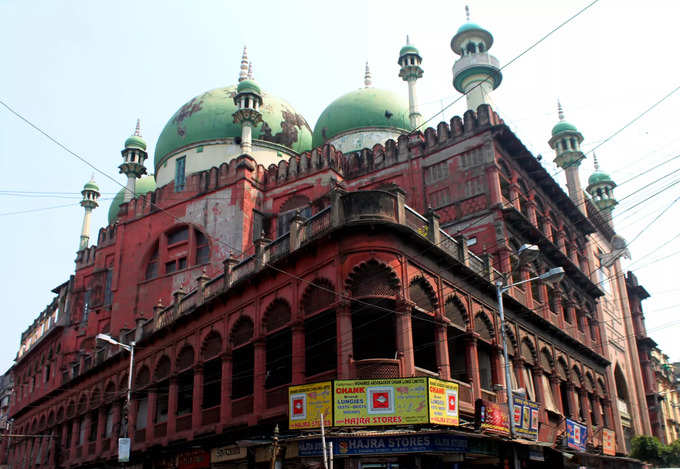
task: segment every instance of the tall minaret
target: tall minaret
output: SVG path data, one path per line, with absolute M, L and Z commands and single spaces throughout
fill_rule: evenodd
M 244 47 L 240 70 L 239 81 L 237 88 L 237 92 L 233 99 L 238 109 L 233 115 L 233 122 L 242 126 L 241 143 L 241 154 L 252 154 L 252 128 L 257 126 L 262 120 L 262 115 L 260 111 L 263 102 L 261 90 L 257 84 L 252 78 L 252 66 L 249 66 L 247 57 L 246 48 Z
M 410 44 L 409 36 L 406 36 L 406 46 L 401 48 L 399 55 L 398 64 L 401 66 L 399 76 L 408 83 L 409 101 L 409 117 L 411 128 L 416 129 L 421 123 L 422 117 L 417 108 L 416 86 L 416 80 L 422 77 L 424 71 L 421 67 L 422 59 L 417 48 Z
M 584 140 L 583 135 L 579 132 L 575 126 L 564 120 L 564 112 L 560 102 L 558 100 L 558 114 L 559 122 L 552 128 L 552 136 L 548 143 L 555 150 L 556 156 L 553 163 L 565 171 L 568 191 L 570 197 L 585 216 L 586 214 L 585 200 L 579 174 L 579 167 L 585 156 L 580 148 L 580 143 Z
M 586 191 L 591 195 L 593 202 L 603 215 L 607 221 L 611 223 L 613 209 L 618 203 L 613 194 L 613 190 L 617 185 L 606 172 L 600 171 L 599 163 L 596 156 L 593 154 L 595 171 L 589 178 Z
M 475 111 L 480 104 L 491 104 L 489 94 L 501 84 L 502 75 L 498 59 L 488 53 L 493 43 L 493 36 L 487 31 L 478 25 L 469 21 L 469 9 L 466 5 L 466 14 L 467 22 L 460 27 L 451 41 L 451 47 L 454 52 L 461 56 L 453 65 L 453 85 L 456 90 L 466 95 L 468 109 Z
M 99 188 L 94 181 L 94 174 L 88 183 L 86 183 L 82 191 L 83 198 L 80 203 L 80 204 L 85 210 L 81 232 L 80 239 L 79 250 L 87 248 L 89 243 L 90 233 L 90 222 L 92 210 L 98 207 L 98 200 L 100 196 Z
M 140 121 L 138 118 L 134 134 L 125 141 L 124 148 L 121 152 L 124 161 L 119 167 L 121 173 L 126 175 L 128 179 L 124 193 L 123 203 L 127 202 L 134 197 L 135 191 L 136 179 L 147 173 L 144 163 L 148 156 L 146 149 L 146 143 L 141 136 L 140 125 Z

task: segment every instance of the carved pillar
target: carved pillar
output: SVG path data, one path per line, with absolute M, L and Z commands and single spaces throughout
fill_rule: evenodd
M 396 321 L 396 335 L 397 351 L 401 357 L 402 367 L 401 374 L 406 377 L 415 376 L 415 364 L 413 350 L 413 343 L 411 317 L 411 312 L 412 306 L 410 302 L 402 298 L 396 301 L 395 309 L 397 314 Z
M 302 320 L 295 322 L 292 326 L 292 384 L 294 385 L 303 384 L 305 379 L 305 341 L 304 324 Z
M 502 203 L 501 197 L 500 186 L 499 169 L 495 165 L 491 165 L 487 167 L 487 180 L 489 191 L 489 201 L 491 206 Z
M 559 377 L 554 373 L 549 380 L 552 387 L 553 396 L 555 405 L 559 411 L 561 411 L 564 416 L 567 416 L 565 410 L 564 412 L 564 407 L 560 390 L 560 381 Z
M 592 421 L 593 426 L 604 426 L 604 422 L 602 422 L 602 409 L 598 398 L 594 398 L 592 401 L 593 408 L 592 409 L 592 414 L 595 418 L 593 422 Z
M 147 411 L 146 422 L 147 420 L 145 439 L 146 442 L 151 442 L 154 437 L 154 432 L 155 414 L 157 402 L 157 392 L 151 387 L 147 395 Z
M 477 349 L 477 344 L 478 340 L 475 336 L 471 335 L 465 338 L 465 346 L 466 364 L 468 375 L 470 379 L 472 387 L 473 396 L 475 400 L 481 398 L 481 387 Z
M 172 436 L 176 431 L 176 419 L 178 400 L 178 379 L 176 374 L 172 374 L 169 379 L 168 402 L 167 436 Z
M 73 419 L 72 426 L 71 450 L 71 459 L 74 459 L 76 454 L 75 450 L 78 445 L 79 441 L 79 436 L 80 422 L 78 417 Z
M 138 400 L 132 399 L 129 404 L 128 407 L 127 435 L 131 439 L 131 443 L 134 444 L 134 435 L 136 427 L 137 415 L 137 408 Z
M 265 407 L 265 386 L 266 364 L 266 354 L 265 341 L 262 336 L 254 341 L 254 387 L 253 416 L 256 418 L 261 415 Z
M 194 432 L 198 430 L 202 423 L 201 406 L 202 402 L 203 380 L 203 363 L 198 363 L 194 368 L 192 402 L 192 428 Z
M 339 304 L 336 311 L 337 348 L 337 355 L 338 359 L 337 368 L 338 379 L 347 379 L 351 377 L 351 359 L 353 352 L 353 336 L 351 312 L 351 304 L 349 300 L 342 300 Z
M 591 417 L 590 409 L 590 405 L 587 394 L 587 391 L 583 387 L 579 389 L 579 398 L 584 419 L 588 427 L 592 427 L 593 423 Z M 591 433 L 592 436 L 592 432 Z
M 445 323 L 437 323 L 435 327 L 435 345 L 437 360 L 437 365 L 440 377 L 447 380 L 450 379 L 450 368 L 447 335 L 447 327 Z
M 98 414 L 98 418 L 97 420 L 98 424 L 96 433 L 96 437 L 95 454 L 101 455 L 102 451 L 102 445 L 105 433 L 105 428 L 107 416 L 106 407 L 101 407 L 96 411 Z
M 571 382 L 567 382 L 567 397 L 569 400 L 569 417 L 576 420 L 579 416 L 579 414 L 576 397 L 575 388 Z
M 232 369 L 233 365 L 231 351 L 228 351 L 223 354 L 222 359 L 221 393 L 221 397 L 220 422 L 223 426 L 228 424 L 231 419 L 231 399 L 232 377 Z
M 603 400 L 604 408 L 602 414 L 605 418 L 605 422 L 602 424 L 607 427 L 612 429 L 614 420 L 613 417 L 613 411 L 610 398 L 606 397 Z

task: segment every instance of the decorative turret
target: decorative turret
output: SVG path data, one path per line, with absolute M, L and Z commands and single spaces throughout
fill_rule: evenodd
M 454 52 L 461 56 L 453 65 L 453 85 L 456 90 L 466 95 L 468 109 L 476 111 L 480 104 L 490 104 L 490 92 L 496 89 L 501 83 L 502 75 L 498 59 L 488 53 L 493 43 L 493 36 L 487 31 L 475 23 L 470 22 L 469 9 L 466 5 L 466 14 L 467 22 L 460 27 L 451 41 L 451 47 Z
M 99 188 L 94 181 L 94 174 L 89 181 L 85 184 L 81 193 L 83 197 L 80 204 L 85 210 L 82 228 L 80 237 L 79 250 L 87 248 L 89 243 L 90 234 L 90 222 L 92 210 L 99 206 L 98 200 L 100 196 Z
M 579 170 L 580 163 L 585 157 L 584 153 L 580 150 L 580 145 L 584 138 L 575 126 L 564 120 L 564 112 L 561 104 L 558 99 L 558 114 L 559 122 L 553 127 L 551 137 L 548 143 L 556 154 L 554 162 L 557 166 L 565 170 L 568 192 L 572 199 L 583 213 L 586 213 L 584 202 L 585 202 L 583 191 L 580 181 Z
M 586 189 L 591 196 L 594 203 L 597 207 L 605 216 L 609 220 L 611 220 L 611 212 L 618 203 L 614 197 L 613 190 L 616 186 L 616 184 L 607 173 L 600 171 L 599 164 L 596 156 L 593 154 L 595 171 L 588 179 L 588 185 Z
M 239 83 L 233 100 L 238 110 L 232 114 L 234 123 L 240 124 L 242 128 L 241 139 L 241 154 L 252 154 L 252 128 L 257 126 L 262 120 L 262 114 L 260 110 L 263 102 L 261 89 L 252 78 L 252 66 L 249 66 L 245 46 L 241 63 L 241 73 L 239 77 Z
M 124 196 L 123 202 L 127 202 L 132 199 L 135 193 L 135 189 L 136 179 L 147 173 L 144 163 L 148 156 L 146 150 L 147 146 L 145 140 L 141 137 L 140 124 L 140 120 L 138 118 L 134 134 L 125 141 L 124 148 L 121 152 L 124 161 L 119 167 L 121 173 L 126 175 L 128 179 Z
M 416 80 L 422 77 L 424 71 L 421 67 L 422 59 L 417 48 L 410 44 L 409 36 L 406 36 L 406 46 L 401 48 L 398 61 L 400 68 L 399 76 L 408 83 L 409 99 L 409 118 L 411 127 L 414 129 L 420 125 L 422 116 L 417 109 L 416 86 Z

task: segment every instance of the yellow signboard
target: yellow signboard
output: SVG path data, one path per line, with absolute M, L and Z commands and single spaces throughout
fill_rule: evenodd
M 428 382 L 429 412 L 429 423 L 435 424 L 457 426 L 459 423 L 458 388 L 458 384 L 456 383 L 430 378 Z
M 289 387 L 289 428 L 295 429 L 320 428 L 320 417 L 323 413 L 325 424 L 330 426 L 332 411 L 332 382 L 328 381 L 318 383 Z
M 334 426 L 379 426 L 400 424 L 404 425 L 428 423 L 427 384 L 427 378 L 405 378 L 401 379 L 365 380 L 340 380 L 334 381 L 333 390 Z
M 602 446 L 603 454 L 613 456 L 615 456 L 616 452 L 616 446 L 615 431 L 604 428 L 602 430 Z

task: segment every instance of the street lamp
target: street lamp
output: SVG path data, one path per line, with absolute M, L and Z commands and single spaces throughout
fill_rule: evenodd
M 564 277 L 564 269 L 561 267 L 555 267 L 542 274 L 532 278 L 514 283 L 505 285 L 505 278 L 496 282 L 496 287 L 500 321 L 503 354 L 505 365 L 505 374 L 509 424 L 511 438 L 515 438 L 514 422 L 513 418 L 514 408 L 514 403 L 510 375 L 510 365 L 508 360 L 503 301 L 503 294 L 510 290 L 511 287 L 538 280 L 544 283 L 553 284 L 557 283 Z M 523 244 L 518 251 L 518 263 L 515 269 L 519 268 L 527 263 L 532 262 L 539 256 L 539 248 L 535 245 Z
M 128 426 L 129 409 L 131 400 L 131 391 L 134 362 L 135 341 L 131 341 L 129 345 L 120 342 L 105 334 L 99 333 L 95 338 L 117 346 L 129 352 L 130 352 L 130 360 L 128 378 L 127 394 L 125 408 L 125 427 L 128 433 L 128 436 L 132 434 Z M 127 459 L 121 458 L 120 450 L 122 435 L 119 440 L 119 461 L 126 463 Z M 127 458 L 129 457 L 130 442 L 128 438 L 128 451 Z M 122 431 L 122 424 L 121 429 Z

